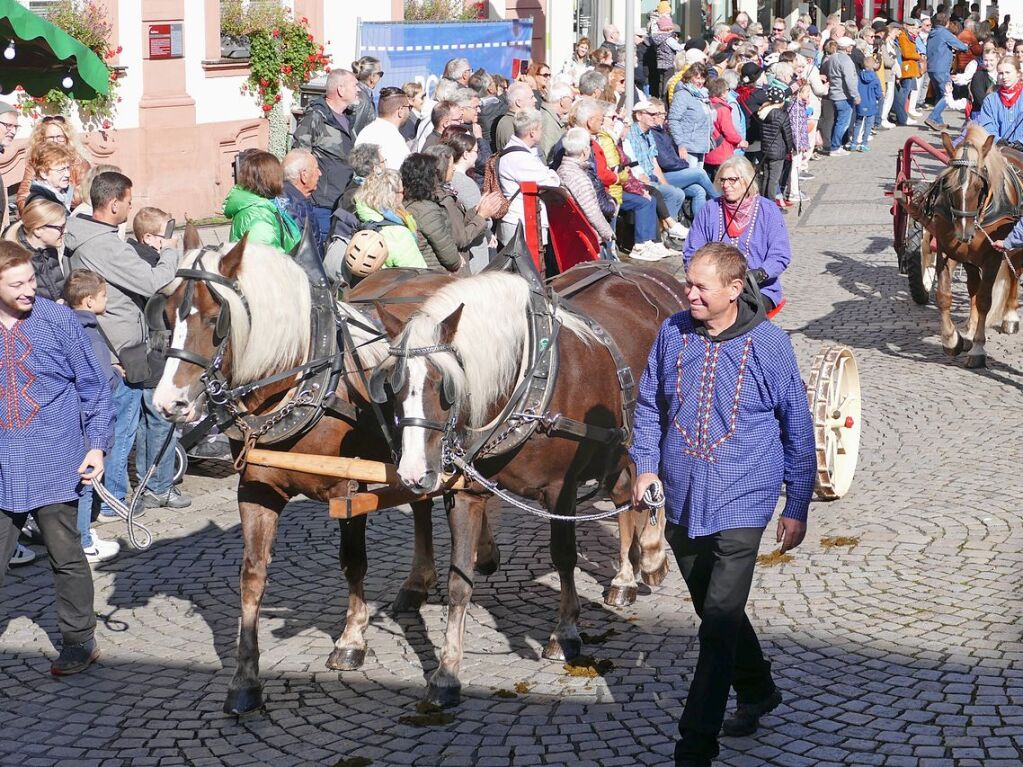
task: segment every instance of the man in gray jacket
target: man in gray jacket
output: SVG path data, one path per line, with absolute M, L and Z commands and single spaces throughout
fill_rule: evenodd
M 834 105 L 835 115 L 829 146 L 831 156 L 847 155 L 848 151 L 843 148 L 843 138 L 849 127 L 855 105 L 859 104 L 858 79 L 855 65 L 849 55 L 855 45 L 855 41 L 848 37 L 843 37 L 838 40 L 838 51 L 827 58 L 822 66 L 822 74 L 827 78 L 829 90 L 828 97 Z
M 128 492 L 127 462 L 139 421 L 144 380 L 148 377 L 146 341 L 148 335 L 143 312 L 144 303 L 174 277 L 181 254 L 174 243 L 162 250 L 157 265 L 151 266 L 128 244 L 119 238 L 118 227 L 128 219 L 132 203 L 132 182 L 127 176 L 113 171 L 97 174 L 91 189 L 92 216 L 69 217 L 65 244 L 71 256 L 71 268 L 92 270 L 106 279 L 108 299 L 106 313 L 98 316 L 98 328 L 110 347 L 115 369 L 121 377 L 113 396 L 116 419 L 114 446 L 107 458 L 105 486 L 114 496 L 123 500 Z M 115 513 L 104 505 L 101 510 L 101 516 L 112 517 Z

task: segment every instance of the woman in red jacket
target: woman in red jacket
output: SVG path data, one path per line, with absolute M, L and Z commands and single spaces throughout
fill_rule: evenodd
M 728 90 L 728 82 L 721 77 L 708 81 L 707 87 L 711 106 L 714 113 L 712 132 L 712 147 L 705 157 L 704 168 L 713 181 L 717 169 L 723 162 L 732 156 L 737 148 L 747 148 L 748 144 L 736 128 L 733 120 L 731 107 L 725 96 Z

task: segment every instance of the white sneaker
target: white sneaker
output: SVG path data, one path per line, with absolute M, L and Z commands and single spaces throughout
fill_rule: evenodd
M 652 241 L 644 251 L 645 255 L 649 256 L 651 260 L 660 260 L 674 255 L 678 255 L 678 251 L 672 251 L 660 242 Z
M 667 230 L 668 234 L 680 240 L 685 240 L 689 233 L 689 229 L 677 221 L 676 223 Z
M 10 559 L 8 565 L 10 567 L 15 567 L 29 564 L 34 561 L 37 557 L 35 552 L 22 544 L 18 543 L 15 550 Z
M 94 529 L 89 529 L 93 539 L 93 545 L 84 549 L 87 561 L 92 564 L 107 561 L 117 556 L 120 550 L 120 545 L 117 541 L 105 540 L 99 537 Z
M 885 130 L 891 129 L 895 127 L 895 124 L 886 120 L 879 123 L 879 128 Z
M 832 157 L 849 155 L 851 153 L 843 147 L 838 147 L 840 148 L 835 149 L 830 152 L 830 156 Z
M 632 247 L 632 252 L 628 257 L 634 261 L 659 261 L 668 255 L 663 246 L 660 242 L 655 242 L 652 240 L 648 242 L 642 242 Z
M 922 112 L 918 110 L 914 110 L 910 109 L 912 110 L 908 110 L 908 114 L 914 117 L 920 117 L 922 116 Z

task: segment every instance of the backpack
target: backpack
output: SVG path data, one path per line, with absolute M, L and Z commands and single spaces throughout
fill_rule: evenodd
M 492 218 L 496 221 L 506 217 L 511 202 L 520 192 L 516 191 L 510 199 L 504 195 L 500 184 L 498 163 L 501 157 L 512 152 L 529 152 L 525 147 L 510 146 L 489 157 L 485 165 L 482 192 L 486 194 L 496 191 L 500 193 L 504 201 Z

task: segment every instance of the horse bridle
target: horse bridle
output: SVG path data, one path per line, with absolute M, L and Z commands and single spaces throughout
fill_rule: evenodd
M 983 212 L 981 206 L 983 202 L 978 202 L 978 207 L 973 210 L 965 209 L 965 197 L 970 174 L 976 175 L 980 180 L 982 185 L 978 200 L 982 201 L 987 198 L 990 187 L 990 182 L 985 172 L 980 166 L 979 161 L 974 161 L 966 157 L 950 160 L 949 167 L 961 169 L 958 181 L 963 195 L 963 208 L 956 208 L 950 203 L 950 211 L 953 217 L 962 218 L 964 227 L 967 219 L 973 219 L 977 227 Z M 967 144 L 963 144 L 964 153 L 976 148 Z
M 398 359 L 391 374 L 390 384 L 393 392 L 400 391 L 404 386 L 408 359 L 431 356 L 438 353 L 451 353 L 464 372 L 464 362 L 458 350 L 452 344 L 437 344 L 423 347 L 390 347 L 389 355 Z M 452 440 L 460 409 L 454 394 L 454 387 L 446 375 L 442 384 L 443 395 L 448 405 L 449 417 L 443 422 L 417 417 L 404 417 L 396 419 L 395 423 L 398 428 L 417 427 L 443 433 L 446 445 Z
M 251 323 L 251 313 L 248 302 L 241 290 L 238 281 L 226 278 L 218 272 L 207 269 L 202 259 L 208 252 L 217 252 L 215 248 L 204 247 L 193 263 L 193 268 L 179 268 L 174 277 L 183 280 L 187 286 L 176 313 L 178 321 L 184 321 L 192 311 L 194 303 L 195 283 L 200 282 L 206 285 L 211 296 L 218 306 L 218 312 L 213 338 L 215 348 L 213 356 L 209 358 L 185 349 L 179 349 L 169 345 L 164 350 L 165 356 L 197 366 L 204 370 L 200 378 L 209 401 L 215 405 L 224 405 L 228 400 L 229 389 L 222 368 L 225 352 L 230 339 L 231 323 L 230 308 L 225 298 L 210 286 L 215 285 L 231 290 L 238 297 Z M 152 329 L 154 309 L 147 306 L 147 319 Z

